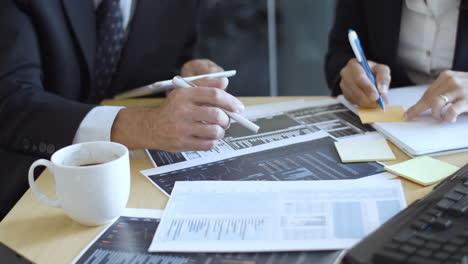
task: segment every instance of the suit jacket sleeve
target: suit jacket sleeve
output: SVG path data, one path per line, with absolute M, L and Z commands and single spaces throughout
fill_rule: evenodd
M 0 45 L 0 147 L 14 151 L 19 151 L 38 155 L 47 156 L 56 149 L 71 144 L 75 133 L 82 119 L 94 106 L 75 102 L 46 91 L 43 81 L 43 75 L 41 61 L 41 57 L 50 55 L 40 53 L 40 43 L 33 24 L 29 17 L 18 8 L 13 1 L 4 1 L 0 8 L 0 35 L 2 39 Z
M 331 31 L 329 37 L 328 49 L 325 60 L 325 72 L 328 85 L 334 96 L 342 93 L 339 84 L 341 80 L 340 76 L 340 72 L 350 59 L 355 57 L 348 41 L 348 30 L 353 29 L 357 32 L 364 50 L 368 41 L 366 20 L 365 19 L 365 15 L 364 4 L 362 0 L 339 0 L 337 3 L 334 23 Z

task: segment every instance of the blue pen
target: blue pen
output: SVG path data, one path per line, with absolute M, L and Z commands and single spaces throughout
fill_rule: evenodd
M 361 65 L 364 69 L 369 79 L 375 86 L 377 88 L 377 85 L 375 78 L 368 63 L 357 34 L 354 30 L 350 29 L 348 32 L 348 38 L 351 46 L 356 58 Z M 382 97 L 378 89 L 377 90 L 379 97 L 377 101 L 378 105 L 384 110 L 385 110 L 385 106 Z

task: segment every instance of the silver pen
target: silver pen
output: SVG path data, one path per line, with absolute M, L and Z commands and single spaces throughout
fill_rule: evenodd
M 220 108 L 223 111 L 231 118 L 235 120 L 241 125 L 253 132 L 257 133 L 260 127 L 254 123 L 244 117 L 238 113 L 233 112 Z M 190 82 L 179 76 L 175 76 L 172 81 L 174 85 L 178 87 L 185 88 L 197 87 L 196 85 Z
M 164 81 L 160 81 L 138 88 L 130 90 L 114 96 L 114 99 L 123 99 L 136 97 L 148 95 L 162 92 L 175 88 L 171 80 L 166 80 Z M 232 71 L 219 72 L 201 75 L 195 76 L 186 77 L 185 80 L 192 81 L 204 78 L 215 78 L 230 77 L 235 76 L 237 72 L 234 70 L 230 70 Z

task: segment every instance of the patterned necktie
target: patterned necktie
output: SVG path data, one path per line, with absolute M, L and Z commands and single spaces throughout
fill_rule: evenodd
M 120 7 L 119 0 L 103 0 L 97 10 L 96 18 L 97 26 L 97 46 L 95 66 L 95 81 L 96 95 L 99 99 L 98 100 L 102 99 L 106 96 L 108 88 L 111 82 L 119 61 L 125 36 L 124 35 L 122 11 Z

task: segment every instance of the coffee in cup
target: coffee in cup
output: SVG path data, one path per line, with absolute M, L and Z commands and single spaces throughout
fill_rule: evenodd
M 31 165 L 28 177 L 30 186 L 33 192 L 41 201 L 50 206 L 63 208 L 72 219 L 84 225 L 93 226 L 106 224 L 119 217 L 122 211 L 126 206 L 130 191 L 130 170 L 128 149 L 119 143 L 98 141 L 76 144 L 61 149 L 53 154 L 50 161 L 43 159 L 37 160 Z M 51 199 L 42 194 L 35 184 L 33 171 L 38 166 L 44 166 L 48 168 L 55 180 L 57 199 Z

